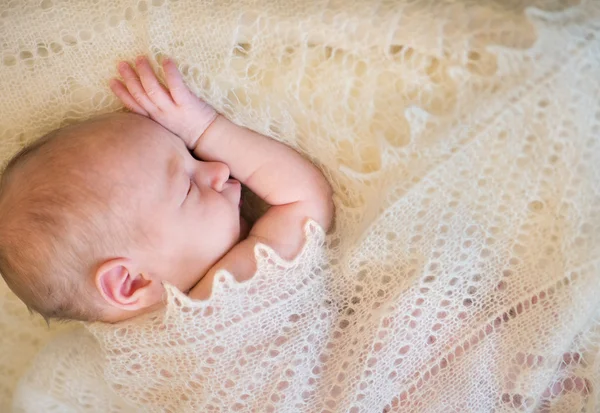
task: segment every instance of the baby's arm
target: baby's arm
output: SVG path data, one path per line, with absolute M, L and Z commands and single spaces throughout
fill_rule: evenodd
M 232 175 L 245 184 L 259 196 L 272 206 L 253 226 L 247 238 L 238 244 L 219 262 L 209 272 L 191 292 L 190 296 L 196 298 L 206 298 L 210 295 L 213 275 L 218 269 L 225 268 L 241 280 L 251 277 L 255 271 L 254 246 L 258 242 L 268 245 L 284 258 L 292 259 L 300 250 L 305 239 L 303 229 L 307 218 L 312 218 L 326 230 L 330 227 L 333 213 L 330 188 L 323 176 L 313 165 L 291 149 L 284 145 L 259 134 L 238 126 L 219 116 L 200 138 L 193 152 L 200 158 L 212 161 L 220 161 L 229 165 Z
M 268 245 L 284 258 L 292 259 L 299 252 L 304 241 L 304 225 L 307 218 L 312 218 L 326 230 L 330 227 L 333 213 L 330 187 L 322 175 L 313 165 L 287 146 L 259 134 L 238 126 L 219 115 L 200 138 L 193 152 L 201 159 L 224 162 L 229 165 L 233 176 L 245 184 L 259 196 L 272 206 L 266 213 L 252 228 L 247 239 L 235 246 L 207 275 L 189 295 L 193 297 L 204 298 L 210 295 L 210 285 L 204 283 L 214 276 L 214 271 L 224 267 L 239 279 L 246 279 L 253 275 L 256 269 L 253 250 L 257 241 Z
M 167 59 L 163 64 L 169 91 L 160 85 L 147 61 L 143 59 L 136 60 L 139 76 L 128 66 L 118 66 L 126 84 L 111 83 L 112 90 L 134 112 L 149 116 L 182 138 L 190 150 L 201 160 L 225 162 L 230 168 L 232 175 L 272 206 L 250 231 L 248 238 L 238 244 L 216 264 L 191 292 L 190 297 L 205 298 L 210 295 L 214 273 L 224 267 L 242 281 L 255 273 L 254 246 L 258 241 L 268 245 L 284 258 L 293 258 L 300 250 L 304 241 L 303 228 L 307 218 L 313 219 L 326 230 L 330 227 L 333 215 L 333 208 L 330 186 L 317 168 L 289 147 L 245 128 L 236 125 L 216 113 L 213 109 L 190 92 L 173 62 Z

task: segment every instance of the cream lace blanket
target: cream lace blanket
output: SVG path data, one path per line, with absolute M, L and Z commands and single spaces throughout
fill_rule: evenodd
M 249 282 L 238 284 L 225 272 L 219 276 L 211 301 L 195 302 L 169 288 L 167 310 L 114 327 L 101 325 L 42 328 L 3 286 L 0 311 L 0 410 L 71 412 L 376 412 L 599 411 L 600 403 L 600 3 L 570 0 L 358 1 L 91 1 L 31 0 L 0 3 L 0 139 L 0 151 L 5 158 L 29 140 L 57 126 L 118 108 L 106 85 L 117 60 L 141 53 L 174 55 L 194 90 L 234 121 L 292 145 L 320 165 L 336 190 L 337 228 L 326 237 L 314 224 L 307 225 L 307 244 L 298 259 L 285 263 L 266 247 L 257 248 L 260 272 Z

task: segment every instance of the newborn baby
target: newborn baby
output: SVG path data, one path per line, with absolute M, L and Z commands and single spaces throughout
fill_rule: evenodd
M 210 297 L 213 277 L 218 269 L 226 269 L 240 281 L 250 278 L 255 273 L 254 245 L 258 242 L 268 245 L 284 258 L 293 258 L 300 250 L 304 241 L 304 224 L 310 217 L 327 230 L 331 225 L 333 210 L 330 187 L 318 169 L 287 146 L 232 123 L 194 95 L 186 86 L 174 62 L 168 59 L 163 62 L 167 89 L 159 82 L 146 58 L 140 57 L 136 59 L 136 71 L 124 61 L 117 66 L 123 80 L 111 80 L 111 89 L 133 113 L 110 114 L 52 132 L 25 149 L 9 162 L 0 182 L 0 271 L 10 288 L 33 310 L 48 318 L 117 322 L 155 309 L 162 305 L 163 282 L 169 282 L 193 298 L 204 299 Z M 241 182 L 272 206 L 249 230 L 240 215 Z

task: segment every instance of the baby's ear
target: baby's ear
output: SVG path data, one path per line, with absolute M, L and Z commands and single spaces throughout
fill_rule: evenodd
M 157 299 L 157 283 L 135 270 L 135 267 L 131 261 L 125 258 L 118 258 L 107 261 L 100 266 L 95 275 L 95 283 L 98 290 L 101 295 L 107 303 L 115 307 L 130 311 L 136 311 L 155 304 Z

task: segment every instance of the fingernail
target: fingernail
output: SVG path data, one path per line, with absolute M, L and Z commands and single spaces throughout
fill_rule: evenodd
M 136 63 L 138 64 L 143 62 L 145 59 L 145 57 L 143 56 L 138 56 L 136 59 Z
M 118 66 L 119 69 L 123 70 L 127 69 L 128 65 L 129 66 L 126 62 L 123 61 L 119 63 Z

